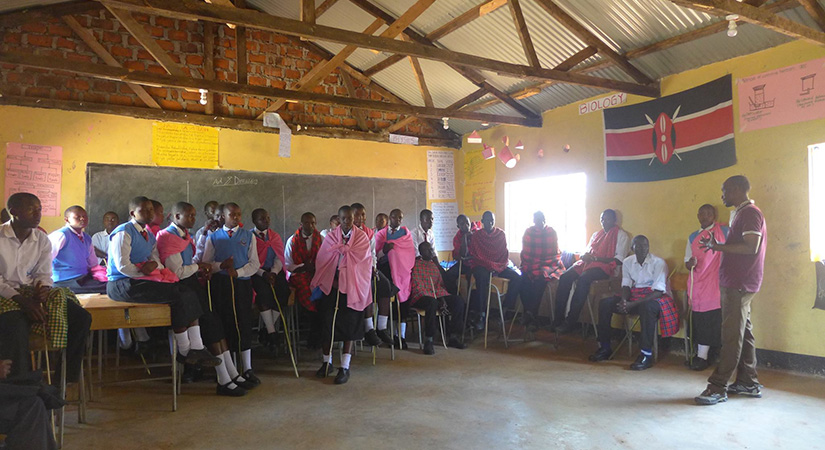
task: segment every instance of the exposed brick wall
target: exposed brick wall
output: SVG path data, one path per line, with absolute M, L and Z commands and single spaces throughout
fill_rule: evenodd
M 146 106 L 125 83 L 94 79 L 63 72 L 48 71 L 4 65 L 0 74 L 0 92 L 7 95 L 49 98 L 133 106 Z M 248 84 L 291 89 L 296 82 L 323 59 L 300 45 L 293 38 L 265 31 L 247 30 Z M 26 52 L 58 58 L 105 64 L 60 18 L 46 22 L 28 23 L 18 27 L 3 30 L 0 46 L 4 51 Z M 204 36 L 202 23 L 146 15 L 137 13 L 132 15 L 151 34 L 172 59 L 186 70 L 204 75 Z M 98 41 L 124 67 L 130 70 L 167 74 L 153 58 L 107 10 L 93 13 L 73 16 L 81 25 L 92 31 Z M 285 120 L 306 126 L 320 126 L 357 129 L 356 120 L 351 108 L 315 104 L 289 103 L 281 111 Z M 216 27 L 214 68 L 216 80 L 236 82 L 236 30 L 223 25 Z M 265 109 L 270 101 L 263 98 L 230 96 L 215 93 L 215 114 L 228 117 L 255 118 Z M 204 113 L 204 106 L 199 104 L 199 94 L 177 89 L 146 87 L 149 94 L 166 110 Z M 367 128 L 376 131 L 386 128 L 405 116 L 381 111 L 366 111 Z M 314 88 L 315 92 L 341 96 L 349 96 L 337 69 Z M 419 120 L 397 132 L 422 136 L 437 136 L 435 130 Z M 357 98 L 390 101 L 381 95 L 353 80 Z

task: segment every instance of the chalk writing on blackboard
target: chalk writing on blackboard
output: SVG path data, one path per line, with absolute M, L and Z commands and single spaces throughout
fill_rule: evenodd
M 258 185 L 258 179 L 254 178 L 243 178 L 236 176 L 227 176 L 225 177 L 217 178 L 213 180 L 212 185 L 214 187 L 238 186 L 243 185 Z

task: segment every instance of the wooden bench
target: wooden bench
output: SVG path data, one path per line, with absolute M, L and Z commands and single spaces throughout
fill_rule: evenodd
M 102 386 L 103 337 L 104 331 L 123 328 L 156 327 L 171 327 L 171 311 L 168 304 L 152 304 L 121 302 L 112 300 L 105 294 L 82 294 L 77 296 L 82 306 L 90 313 L 92 318 L 91 333 L 87 350 L 87 361 L 89 373 L 91 374 L 91 366 L 92 346 L 94 331 L 98 332 L 99 339 L 98 346 L 98 371 L 99 379 L 98 384 Z M 173 389 L 172 410 L 176 412 L 178 387 L 177 365 L 173 356 L 171 362 L 171 377 Z M 170 377 L 157 377 L 153 378 L 143 378 L 135 380 L 119 381 L 117 383 L 140 381 L 165 380 Z M 177 353 L 177 344 L 172 338 L 172 355 Z

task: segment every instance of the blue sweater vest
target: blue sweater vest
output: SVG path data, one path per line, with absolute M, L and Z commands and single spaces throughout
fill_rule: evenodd
M 156 244 L 155 236 L 146 228 L 148 240 L 142 236 L 131 222 L 127 222 L 115 228 L 109 237 L 110 240 L 116 235 L 121 232 L 128 233 L 131 237 L 131 252 L 129 257 L 131 264 L 137 264 L 145 262 L 151 258 L 152 252 Z M 119 279 L 130 278 L 117 270 L 114 259 L 109 258 L 107 269 L 107 276 L 110 281 L 121 280 Z
M 89 273 L 88 260 L 88 255 L 92 246 L 91 237 L 82 231 L 83 241 L 73 232 L 68 225 L 55 232 L 65 234 L 65 243 L 56 256 L 53 261 L 53 273 L 52 277 L 54 282 L 59 282 L 74 279 L 85 275 Z
M 191 245 L 187 245 L 187 247 L 180 253 L 183 262 L 183 266 L 187 266 L 192 264 L 192 260 L 194 255 L 194 251 Z M 182 237 L 179 232 L 177 227 L 174 225 L 169 225 L 166 229 L 166 231 L 175 235 Z
M 251 231 L 239 228 L 230 238 L 225 229 L 221 228 L 209 236 L 212 242 L 215 252 L 214 258 L 216 262 L 221 262 L 233 256 L 235 270 L 241 268 L 249 262 L 248 252 L 253 240 L 256 238 Z M 239 279 L 248 279 L 251 277 L 239 277 Z M 220 273 L 226 274 L 226 270 L 221 270 Z

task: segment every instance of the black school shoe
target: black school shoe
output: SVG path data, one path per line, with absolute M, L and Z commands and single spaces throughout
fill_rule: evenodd
M 603 361 L 609 359 L 612 353 L 612 349 L 605 347 L 600 347 L 597 351 L 589 356 L 589 361 L 594 362 L 598 362 Z
M 210 353 L 205 349 L 194 350 L 190 350 L 186 357 L 186 363 L 190 364 L 194 364 L 198 365 L 202 367 L 215 367 L 221 364 L 223 358 L 216 357 Z
M 371 346 L 378 346 L 382 344 L 382 340 L 377 334 L 376 329 L 371 329 L 366 332 L 364 336 L 366 342 Z
M 709 366 L 708 360 L 698 357 L 694 357 L 692 361 L 689 365 L 690 370 L 698 371 L 702 371 L 706 370 Z
M 393 339 L 393 345 L 397 348 L 401 349 L 402 350 L 408 350 L 408 347 L 409 348 L 405 339 L 400 339 L 400 343 L 397 335 Z
M 377 337 L 384 343 L 388 345 L 392 345 L 393 343 L 393 339 L 390 335 L 386 328 L 382 330 L 377 330 L 376 333 Z
M 320 378 L 324 378 L 329 375 L 330 375 L 333 369 L 331 363 L 324 362 L 321 367 L 316 372 L 316 377 Z
M 335 385 L 336 384 L 345 384 L 349 380 L 350 374 L 350 369 L 339 368 L 337 375 L 334 380 Z
M 640 353 L 635 362 L 630 365 L 631 370 L 639 371 L 647 369 L 653 366 L 653 355 L 645 355 Z
M 251 383 L 251 388 L 244 388 L 249 389 L 259 386 L 261 384 L 261 380 L 253 373 L 252 369 L 249 369 L 241 374 L 241 376 L 247 381 L 245 382 Z
M 225 385 L 218 384 L 216 388 L 216 394 L 220 396 L 239 397 L 246 395 L 247 390 L 240 386 L 236 382 L 230 382 Z M 233 384 L 234 383 L 237 385 L 234 388 L 230 388 L 229 385 Z
M 202 368 L 196 365 L 188 364 L 184 364 L 183 371 L 181 377 L 181 384 L 188 384 L 196 382 L 199 377 L 197 373 L 200 369 L 202 377 Z
M 466 349 L 466 344 L 463 343 L 458 339 L 454 337 L 451 337 L 448 342 L 447 346 L 452 348 L 461 349 Z
M 433 341 L 429 340 L 424 343 L 423 349 L 423 353 L 426 355 L 433 355 L 435 354 Z

